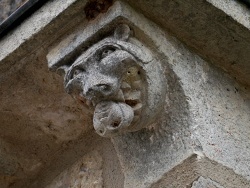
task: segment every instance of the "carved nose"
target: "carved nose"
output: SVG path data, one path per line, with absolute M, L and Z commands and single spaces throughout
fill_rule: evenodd
M 93 85 L 90 87 L 86 89 L 86 96 L 89 97 L 93 98 L 94 97 L 104 97 L 112 95 L 114 88 L 113 89 L 112 84 L 106 83 L 104 84 L 99 84 Z
M 111 84 L 98 84 L 93 86 L 90 88 L 89 88 L 88 92 L 92 93 L 97 94 L 107 95 L 108 94 L 112 91 Z

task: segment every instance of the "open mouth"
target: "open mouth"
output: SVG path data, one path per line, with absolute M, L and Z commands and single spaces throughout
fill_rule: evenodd
M 102 136 L 106 137 L 113 136 L 115 132 L 116 133 L 117 133 L 121 132 L 128 127 L 133 124 L 136 124 L 138 120 L 139 122 L 142 107 L 141 92 L 138 88 L 134 88 L 130 86 L 126 83 L 127 87 L 125 88 L 121 87 L 121 89 L 119 92 L 119 96 L 121 96 L 117 98 L 123 98 L 123 100 L 107 101 L 102 101 L 98 103 L 95 107 L 95 110 L 93 120 L 94 127 L 97 133 Z
M 120 129 L 122 129 L 129 126 L 132 122 L 134 118 L 134 112 L 132 108 L 128 105 L 122 102 L 104 101 L 99 103 L 98 103 L 95 109 L 93 120 L 94 127 L 97 133 L 101 135 L 102 136 L 109 136 Z
M 137 68 L 132 67 L 128 72 L 127 76 L 123 80 L 121 84 L 120 89 L 115 96 L 106 97 L 103 99 L 99 97 L 93 98 L 89 100 L 82 96 L 78 96 L 77 98 L 80 103 L 89 109 L 93 109 L 94 111 L 93 120 L 93 124 L 95 129 L 98 134 L 105 137 L 109 137 L 115 135 L 114 133 L 119 133 L 128 128 L 129 126 L 138 124 L 138 122 L 140 119 L 142 108 L 142 92 L 143 84 L 141 78 L 141 73 Z

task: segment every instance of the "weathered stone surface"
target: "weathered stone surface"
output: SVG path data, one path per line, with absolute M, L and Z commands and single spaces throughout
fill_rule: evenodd
M 107 13 L 101 18 L 103 27 L 106 28 L 112 20 L 112 25 L 120 24 L 122 17 L 131 27 L 134 37 L 130 39 L 132 44 L 117 41 L 112 42 L 112 38 L 106 40 L 109 45 L 114 44 L 122 47 L 132 54 L 138 53 L 137 58 L 141 63 L 142 70 L 146 72 L 144 80 L 148 79 L 147 83 L 147 87 L 144 92 L 149 96 L 146 103 L 149 106 L 143 106 L 142 111 L 144 107 L 147 113 L 141 115 L 140 121 L 142 121 L 145 129 L 139 132 L 127 134 L 115 137 L 112 140 L 118 153 L 120 161 L 123 167 L 125 176 L 125 182 L 124 187 L 141 187 L 148 186 L 162 176 L 163 173 L 167 171 L 193 153 L 189 144 L 191 141 L 189 129 L 189 123 L 190 123 L 186 98 L 175 74 L 168 66 L 168 57 L 164 57 L 157 54 L 156 47 L 154 42 L 150 41 L 152 33 L 159 37 L 160 33 L 152 32 L 153 28 L 157 31 L 157 26 L 151 26 L 152 24 L 136 13 L 130 8 L 122 3 L 116 2 Z M 47 56 L 48 58 L 50 67 L 54 68 L 55 65 L 64 67 L 69 64 L 71 55 L 78 52 L 79 46 L 85 46 L 80 44 L 87 39 L 84 32 L 77 31 L 74 38 L 78 38 L 80 40 L 73 40 L 65 39 L 65 41 L 69 41 L 68 45 L 64 48 L 66 42 L 62 42 Z M 66 66 L 66 84 L 69 82 L 68 79 L 72 77 L 74 66 L 78 66 L 73 64 L 69 69 L 69 73 Z M 76 60 L 81 65 L 80 59 L 88 58 L 88 54 L 93 55 L 100 50 L 96 47 L 96 52 L 86 51 L 84 55 Z M 97 32 L 102 29 L 98 21 L 95 25 L 91 25 L 86 29 L 93 28 Z M 102 71 L 102 66 L 94 66 L 97 62 L 91 62 L 90 65 L 96 68 L 97 71 Z M 154 52 L 157 59 L 162 59 L 158 63 L 150 56 Z M 92 73 L 91 79 L 95 84 L 95 76 L 100 73 Z M 154 112 L 161 111 L 159 118 L 154 117 Z M 116 71 L 112 72 L 112 69 L 108 69 L 111 76 L 116 75 Z M 78 92 L 76 85 L 69 89 L 73 91 Z M 143 49 L 141 54 L 139 50 L 133 44 L 135 44 Z M 104 78 L 103 83 L 110 81 L 109 77 Z M 148 122 L 154 122 L 152 126 L 147 127 Z M 83 90 L 83 96 L 90 100 L 92 98 L 85 95 Z M 104 46 L 102 41 L 95 46 Z M 159 63 L 162 67 L 161 69 L 155 66 Z M 157 91 L 165 91 L 160 88 L 165 88 L 168 93 Z M 145 46 L 149 46 L 152 51 L 147 50 Z M 119 57 L 118 51 L 113 58 Z M 127 70 L 121 67 L 120 72 Z M 80 79 L 87 81 L 88 77 Z M 80 81 L 80 87 L 85 86 Z M 108 61 L 112 63 L 112 58 Z M 119 60 L 115 64 L 119 65 Z M 137 127 L 141 124 L 135 124 Z M 95 33 L 89 33 L 94 35 Z M 88 38 L 88 41 L 92 40 Z M 129 61 L 127 64 L 130 65 Z M 143 66 L 144 62 L 145 68 Z
M 190 188 L 224 188 L 221 186 L 217 183 L 208 178 L 200 177 L 199 178 L 197 181 L 193 182 L 192 187 Z
M 77 140 L 65 143 L 62 149 L 57 151 L 54 155 L 50 157 L 51 160 L 47 162 L 48 164 L 37 174 L 34 179 L 23 186 L 27 187 L 31 187 L 43 188 L 53 183 L 58 184 L 62 183 L 60 178 L 56 179 L 62 173 L 70 171 L 74 165 L 79 163 L 85 156 L 93 156 L 87 153 L 95 154 L 96 152 L 98 156 L 101 156 L 102 163 L 101 174 L 102 182 L 104 187 L 123 187 L 124 178 L 121 169 L 116 153 L 112 144 L 109 139 L 106 139 L 98 135 L 93 131 L 85 135 L 81 138 Z M 75 178 L 68 173 L 64 177 L 67 181 L 70 177 Z M 81 183 L 81 176 L 74 179 L 74 180 Z M 99 164 L 99 159 L 93 163 L 95 164 Z
M 93 119 L 94 128 L 99 135 L 107 137 L 112 137 L 118 134 L 126 132 L 137 131 L 150 125 L 159 113 L 163 107 L 162 102 L 164 99 L 167 88 L 167 84 L 164 82 L 165 76 L 161 66 L 164 62 L 159 61 L 157 55 L 153 56 L 149 49 L 134 37 L 130 36 L 134 29 L 128 25 L 119 23 L 114 31 L 113 35 L 103 39 L 89 48 L 72 63 L 67 61 L 67 58 L 72 59 L 73 54 L 77 54 L 78 48 L 86 43 L 74 42 L 65 47 L 61 43 L 52 50 L 52 54 L 48 53 L 48 63 L 50 68 L 64 70 L 65 72 L 65 78 L 64 80 L 65 90 L 81 103 L 86 111 L 95 109 Z M 109 13 L 108 20 L 116 20 L 119 14 L 113 16 L 111 12 L 116 12 L 122 6 L 117 2 Z M 106 25 L 99 29 L 105 29 Z M 85 35 L 81 34 L 75 38 Z
M 250 97 L 248 73 L 249 45 L 249 31 L 247 27 L 247 12 L 240 22 L 241 13 L 232 20 L 227 14 L 206 1 L 197 2 L 176 0 L 172 1 L 128 1 L 136 10 L 123 3 L 116 2 L 105 12 L 101 12 L 89 21 L 84 14 L 85 1 L 72 1 L 51 1 L 18 28 L 3 39 L 0 43 L 0 80 L 1 84 L 0 97 L 0 122 L 1 132 L 0 179 L 1 187 L 46 187 L 63 171 L 66 179 L 57 179 L 53 182 L 58 185 L 70 177 L 70 172 L 74 173 L 73 182 L 83 181 L 74 171 L 65 171 L 93 151 L 97 151 L 102 159 L 102 183 L 104 187 L 154 187 L 154 188 L 191 186 L 206 180 L 196 181 L 200 176 L 213 181 L 224 187 L 249 187 L 250 168 L 249 164 L 250 152 L 249 147 Z M 110 36 L 114 37 L 114 30 L 121 23 L 125 23 L 134 30 L 131 34 L 135 45 L 143 45 L 143 58 L 158 57 L 164 77 L 162 81 L 167 92 L 160 98 L 161 106 L 158 118 L 141 117 L 141 120 L 148 118 L 154 123 L 138 131 L 116 136 L 110 140 L 95 135 L 92 126 L 92 114 L 85 110 L 63 91 L 63 77 L 47 70 L 46 54 L 50 53 L 50 58 L 60 67 L 64 61 L 73 63 L 74 58 L 82 54 L 103 39 Z M 116 37 L 125 38 L 129 36 L 117 33 Z M 153 75 L 157 75 L 152 67 L 148 72 Z M 155 22 L 150 21 L 140 14 L 140 10 L 147 17 Z M 108 102 L 111 111 L 117 108 Z M 178 37 L 186 46 L 169 33 Z M 125 88 L 129 88 L 128 84 L 120 84 Z M 213 65 L 220 66 L 230 74 Z M 138 72 L 133 67 L 130 72 Z M 237 82 L 232 75 L 242 82 Z M 234 60 L 238 63 L 230 65 Z M 142 84 L 134 83 L 135 87 Z M 98 117 L 99 107 L 96 112 Z M 193 52 L 198 52 L 199 56 Z
M 243 5 L 240 1 L 221 0 L 220 0 L 206 0 L 214 6 L 221 10 L 228 15 L 245 27 L 249 29 L 250 29 L 250 24 L 249 19 L 250 21 L 250 15 L 248 7 Z
M 102 158 L 98 152 L 99 151 L 94 151 L 87 154 L 79 161 L 71 167 L 63 172 L 48 186 L 45 187 L 48 188 L 52 188 L 69 187 L 80 188 L 84 187 L 89 188 L 102 188 L 103 186 L 102 169 L 103 163 Z
M 50 43 L 58 38 L 53 34 L 53 40 L 46 40 L 52 33 L 57 32 L 58 37 L 63 33 L 69 28 L 72 27 L 70 20 L 78 14 L 83 9 L 86 2 L 85 1 L 76 3 L 76 0 L 65 0 L 60 2 L 53 1 L 46 3 L 43 7 L 33 14 L 30 18 L 26 20 L 14 30 L 9 33 L 1 39 L 1 44 L 0 57 L 1 65 L 0 69 L 1 73 L 7 71 L 9 67 L 14 65 L 15 63 L 19 63 L 19 60 L 24 58 L 27 54 L 28 57 L 31 53 L 34 53 L 42 47 L 42 46 L 47 48 Z M 83 19 L 85 15 L 79 15 L 79 17 L 75 19 L 73 25 Z M 70 6 L 72 9 L 68 10 Z M 60 35 L 58 32 L 60 28 Z M 61 24 L 64 24 L 63 28 Z M 63 17 L 63 19 L 59 17 Z
M 214 182 L 219 182 L 214 184 L 218 185 L 218 183 L 221 187 L 234 188 L 238 187 L 242 187 L 246 188 L 250 186 L 250 182 L 243 177 L 237 174 L 232 170 L 214 161 L 212 161 L 205 157 L 201 157 L 197 155 L 193 155 L 185 160 L 180 164 L 176 166 L 169 171 L 161 177 L 161 179 L 154 183 L 150 188 L 155 188 L 178 187 L 190 187 L 201 177 L 203 177 L 209 181 L 201 181 L 204 183 L 209 183 L 210 178 Z
M 10 74 L 6 73 L 4 76 L 5 80 L 1 81 L 0 101 L 1 105 L 0 116 L 0 128 L 5 131 L 1 131 L 1 142 L 6 143 L 7 154 L 5 155 L 3 151 L 1 152 L 4 157 L 2 160 L 11 161 L 3 163 L 2 169 L 8 169 L 14 173 L 12 180 L 19 181 L 19 179 L 30 178 L 41 170 L 45 164 L 48 164 L 54 152 L 60 150 L 62 146 L 67 146 L 68 142 L 77 139 L 90 129 L 91 120 L 83 116 L 81 110 L 80 106 L 77 106 L 71 97 L 63 94 L 63 85 L 58 84 L 60 79 L 57 75 L 48 75 L 47 65 L 43 58 L 37 54 L 37 63 L 33 64 L 31 59 L 27 58 L 24 62 L 20 62 L 23 68 L 12 67 L 15 74 Z M 12 165 L 17 169 L 12 170 Z M 28 79 L 31 75 L 32 79 Z
M 212 0 L 204 1 L 188 0 L 190 1 L 183 0 L 165 1 L 161 0 L 149 1 L 140 0 L 136 1 L 132 0 L 125 0 L 137 10 L 142 12 L 147 18 L 153 21 L 180 40 L 207 61 L 222 69 L 227 72 L 238 81 L 249 86 L 250 74 L 250 67 L 249 63 L 250 55 L 250 43 L 249 20 L 250 14 L 248 8 L 236 1 L 224 0 Z
M 159 50 L 167 56 L 172 69 L 178 78 L 181 84 L 185 98 L 188 103 L 189 111 L 192 121 L 190 129 L 192 133 L 191 137 L 194 141 L 195 145 L 198 143 L 199 148 L 203 148 L 203 154 L 212 159 L 220 162 L 224 165 L 234 169 L 238 173 L 249 179 L 249 175 L 250 173 L 248 163 L 244 163 L 250 158 L 250 152 L 244 152 L 248 150 L 249 140 L 248 136 L 250 119 L 249 88 L 242 86 L 237 83 L 225 73 L 209 64 L 196 55 L 187 50 L 183 45 L 165 33 L 161 35 L 162 31 L 158 30 L 156 26 L 152 27 L 153 23 L 144 25 L 144 32 L 148 32 L 148 33 L 154 41 Z M 136 20 L 140 20 L 137 16 Z M 142 19 L 139 23 L 143 23 Z M 238 139 L 240 134 L 241 139 Z

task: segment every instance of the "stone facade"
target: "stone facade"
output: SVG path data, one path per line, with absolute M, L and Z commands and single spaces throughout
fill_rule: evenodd
M 235 2 L 227 1 L 184 1 L 180 0 L 168 1 L 129 1 L 64 0 L 48 2 L 17 28 L 0 41 L 0 75 L 1 89 L 0 126 L 2 130 L 0 137 L 0 187 L 41 187 L 52 188 L 68 187 L 147 188 L 186 187 L 199 188 L 206 187 L 223 188 L 250 187 L 250 138 L 250 92 L 249 88 L 250 68 L 248 63 L 250 46 L 249 13 L 246 7 Z M 233 6 L 232 10 L 236 13 L 228 12 L 228 6 Z

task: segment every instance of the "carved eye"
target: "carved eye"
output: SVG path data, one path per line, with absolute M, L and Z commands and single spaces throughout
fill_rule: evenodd
M 78 68 L 74 70 L 72 75 L 72 79 L 73 78 L 80 74 L 85 72 L 85 69 L 81 68 Z
M 103 50 L 102 54 L 102 58 L 103 58 L 114 52 L 116 49 L 114 48 L 108 48 L 104 50 Z

